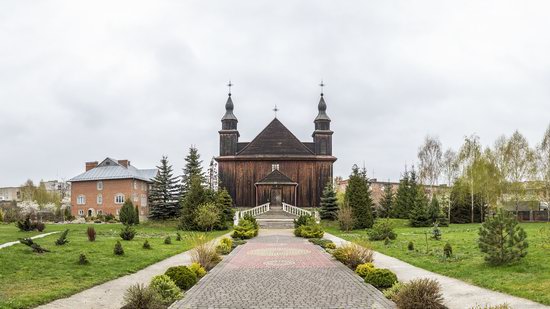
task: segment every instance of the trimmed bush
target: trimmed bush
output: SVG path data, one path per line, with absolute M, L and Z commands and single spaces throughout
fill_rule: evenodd
M 241 219 L 238 225 L 234 227 L 234 230 L 232 234 L 232 238 L 247 239 L 253 238 L 253 237 L 257 236 L 258 232 L 258 230 L 257 223 L 255 223 L 255 219 L 251 221 L 247 219 Z
M 182 298 L 183 294 L 181 293 L 180 289 L 168 276 L 164 275 L 159 275 L 152 278 L 151 282 L 149 287 L 155 291 L 160 297 L 162 303 L 167 306 Z
M 70 241 L 68 240 L 67 239 L 67 235 L 69 231 L 69 229 L 66 229 L 55 242 L 56 245 L 59 246 L 66 244 Z
M 364 263 L 366 264 L 361 264 L 356 267 L 355 272 L 358 275 L 364 279 L 367 274 L 375 269 L 374 265 L 371 263 Z
M 395 294 L 392 300 L 397 304 L 398 308 L 405 309 L 415 309 L 419 308 L 432 309 L 442 309 L 447 307 L 443 303 L 443 298 L 440 289 L 440 285 L 436 280 L 424 278 L 425 279 L 415 279 L 403 285 L 399 292 Z
M 27 215 L 24 220 L 20 220 L 16 222 L 16 224 L 19 230 L 22 231 L 33 231 L 35 228 L 35 224 L 31 222 L 30 217 L 30 215 Z
M 123 297 L 124 303 L 125 305 L 120 309 L 141 309 L 145 308 L 150 309 L 158 309 L 165 308 L 162 302 L 160 295 L 157 294 L 156 290 L 141 284 L 136 284 L 129 287 L 126 291 Z
M 393 226 L 391 222 L 390 221 L 386 219 L 387 220 L 377 220 L 373 226 L 368 232 L 369 238 L 369 240 L 374 241 L 383 240 L 387 239 L 394 240 L 396 239 L 397 235 L 393 230 Z
M 393 272 L 388 269 L 375 269 L 367 273 L 364 278 L 366 283 L 368 283 L 379 289 L 383 289 L 392 287 L 397 281 L 397 276 Z M 418 308 L 423 308 L 422 306 Z
M 411 241 L 410 240 L 407 247 L 409 251 L 414 251 L 414 243 Z
M 78 264 L 82 265 L 86 265 L 90 264 L 89 260 L 87 259 L 86 255 L 81 253 L 79 256 Z
M 170 267 L 164 274 L 169 277 L 179 288 L 183 290 L 187 290 L 197 283 L 197 275 L 186 266 L 177 266 L 173 267 Z
M 226 238 L 222 238 L 219 244 L 217 245 L 216 250 L 219 254 L 225 255 L 229 254 L 232 250 L 232 241 L 230 238 L 224 237 Z
M 171 237 L 169 236 L 167 236 L 164 240 L 164 244 L 169 245 L 173 242 L 171 242 Z
M 311 215 L 300 215 L 298 218 L 293 220 L 294 224 L 294 227 L 297 228 L 301 226 L 312 224 L 315 224 L 315 220 L 313 216 Z
M 241 219 L 244 220 L 249 221 L 253 225 L 256 230 L 259 229 L 259 226 L 257 222 L 256 218 L 249 214 L 247 214 Z
M 393 286 L 383 291 L 383 295 L 388 299 L 392 300 L 394 299 L 396 294 L 401 290 L 404 284 L 400 282 L 396 282 L 396 283 L 392 285 Z
M 135 236 L 136 234 L 136 230 L 131 226 L 127 224 L 121 229 L 121 230 L 120 234 L 119 234 L 122 239 L 128 241 L 132 240 Z
M 187 266 L 191 271 L 195 273 L 198 279 L 200 279 L 205 276 L 207 272 L 206 271 L 199 263 L 194 262 L 188 266 Z
M 124 255 L 124 251 L 121 243 L 117 239 L 116 245 L 115 243 L 114 249 L 113 251 L 115 255 Z
M 87 229 L 86 233 L 87 233 L 88 240 L 94 242 L 96 238 L 96 232 L 94 227 L 93 226 L 89 226 Z
M 325 239 L 316 238 L 312 238 L 308 241 L 316 245 L 318 245 L 325 249 L 335 249 L 336 247 L 336 245 L 331 240 Z
M 373 252 L 371 249 L 363 247 L 353 243 L 336 248 L 331 254 L 339 261 L 350 268 L 350 269 L 355 270 L 358 265 L 373 262 Z
M 453 253 L 452 246 L 447 241 L 446 245 L 445 245 L 443 250 L 444 254 L 445 257 L 448 258 L 452 257 Z
M 314 223 L 310 223 L 296 227 L 294 231 L 295 236 L 299 237 L 308 238 L 321 238 L 324 236 L 324 232 L 320 224 L 313 222 Z
M 152 249 L 152 248 L 149 242 L 147 241 L 149 240 L 145 240 L 142 247 L 144 249 Z

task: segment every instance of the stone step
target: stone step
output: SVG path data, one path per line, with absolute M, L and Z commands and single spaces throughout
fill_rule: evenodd
M 294 227 L 293 219 L 257 219 L 258 225 L 259 223 L 260 228 L 267 229 L 293 229 Z

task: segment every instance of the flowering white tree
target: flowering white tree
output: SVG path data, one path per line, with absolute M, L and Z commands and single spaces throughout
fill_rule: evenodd
M 37 202 L 36 201 L 26 200 L 21 202 L 20 203 L 19 201 L 17 205 L 20 209 L 22 213 L 27 215 L 30 214 L 31 214 L 39 210 L 39 206 Z

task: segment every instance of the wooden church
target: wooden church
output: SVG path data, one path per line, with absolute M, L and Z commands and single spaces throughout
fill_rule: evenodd
M 272 206 L 280 206 L 283 202 L 300 207 L 318 207 L 320 203 L 320 198 L 324 188 L 333 178 L 333 163 L 337 160 L 332 154 L 332 137 L 333 131 L 330 130 L 330 119 L 326 113 L 327 106 L 322 92 L 318 106 L 318 114 L 314 121 L 315 129 L 312 135 L 314 141 L 308 142 L 302 142 L 275 117 L 251 142 L 239 142 L 238 119 L 233 113 L 234 107 L 230 92 L 225 107 L 226 112 L 222 119 L 222 128 L 219 132 L 220 142 L 220 151 L 219 156 L 215 158 L 218 163 L 218 173 L 221 186 L 227 188 L 237 207 L 252 207 L 270 202 Z

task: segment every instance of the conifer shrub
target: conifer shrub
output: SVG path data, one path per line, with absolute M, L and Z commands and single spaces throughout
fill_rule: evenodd
M 205 276 L 207 272 L 206 271 L 199 263 L 195 262 L 187 266 L 187 267 L 196 274 L 197 278 L 200 279 Z
M 304 225 L 301 225 L 295 228 L 294 231 L 295 236 L 299 237 L 308 238 L 321 238 L 324 236 L 324 232 L 320 224 L 311 221 Z
M 336 249 L 336 245 L 331 240 L 318 238 L 312 238 L 308 241 L 316 245 L 320 246 L 325 249 Z
M 94 227 L 93 226 L 89 226 L 86 231 L 87 236 L 88 240 L 92 242 L 95 241 L 96 237 L 96 232 Z
M 374 270 L 367 272 L 364 278 L 365 282 L 370 284 L 379 289 L 389 288 L 394 285 L 397 281 L 397 276 L 391 270 L 387 269 L 374 269 Z
M 336 193 L 333 186 L 330 181 L 325 187 L 321 199 L 321 204 L 320 215 L 321 219 L 324 219 L 333 221 L 337 219 L 338 211 L 339 207 L 337 202 Z
M 222 238 L 220 242 L 216 247 L 216 251 L 220 254 L 225 255 L 229 254 L 232 250 L 232 239 L 225 237 L 226 238 Z
M 81 265 L 87 265 L 91 263 L 89 261 L 85 254 L 81 253 L 79 256 L 78 264 Z
M 242 220 L 244 220 L 248 221 L 252 224 L 255 229 L 259 229 L 259 226 L 257 222 L 256 218 L 249 214 L 245 214 L 247 215 L 243 216 Z
M 20 231 L 31 231 L 36 230 L 40 232 L 44 231 L 46 227 L 44 223 L 40 222 L 32 222 L 30 218 L 32 218 L 30 214 L 26 216 L 24 220 L 19 220 L 15 223 Z
M 315 222 L 315 218 L 311 215 L 300 215 L 299 217 L 293 220 L 294 226 L 296 228 L 297 228 L 304 225 L 314 224 Z
M 144 248 L 142 249 L 152 249 L 152 248 L 149 242 L 147 241 L 149 240 L 145 240 L 142 247 Z
M 119 212 L 119 221 L 126 225 L 132 225 L 137 223 L 136 220 L 136 216 L 133 203 L 132 203 L 131 199 L 127 198 Z
M 373 252 L 371 249 L 363 247 L 353 243 L 350 243 L 343 246 L 337 248 L 331 253 L 335 258 L 354 271 L 359 264 L 371 263 L 373 260 Z
M 365 263 L 357 266 L 356 270 L 355 268 L 355 273 L 364 279 L 367 274 L 375 269 L 374 265 L 371 263 Z
M 185 291 L 189 289 L 197 283 L 197 277 L 195 273 L 185 266 L 177 266 L 173 267 L 170 267 L 164 274 L 169 277 L 179 288 Z
M 59 237 L 55 242 L 56 245 L 59 246 L 63 245 L 68 243 L 70 241 L 67 238 L 67 234 L 68 236 L 69 229 L 66 229 Z
M 241 245 L 246 244 L 246 241 L 241 239 L 232 239 L 232 249 L 234 249 L 238 246 Z
M 128 224 L 126 224 L 121 230 L 120 234 L 119 234 L 122 239 L 128 241 L 132 240 L 135 236 L 136 235 L 136 231 L 133 227 Z
M 436 280 L 426 278 L 422 279 L 416 279 L 404 284 L 396 294 L 391 299 L 397 304 L 398 308 L 407 309 L 415 309 L 419 308 L 432 309 L 442 309 L 447 308 L 443 303 L 443 298 L 440 289 L 440 285 Z
M 444 254 L 445 257 L 448 258 L 452 257 L 453 253 L 453 250 L 451 244 L 447 242 L 445 245 L 443 250 Z
M 176 241 L 181 241 L 181 234 L 178 232 L 176 232 Z
M 150 309 L 161 309 L 165 308 L 160 297 L 155 290 L 147 286 L 140 284 L 136 284 L 129 287 L 126 291 L 123 297 L 124 305 L 121 309 L 141 309 L 145 308 Z
M 486 254 L 485 261 L 492 265 L 502 265 L 518 261 L 527 255 L 528 242 L 526 241 L 527 235 L 523 229 L 519 226 L 516 218 L 506 211 L 499 209 L 494 216 L 487 219 L 481 226 L 479 230 L 479 236 L 478 245 L 481 251 Z
M 395 282 L 390 288 L 383 290 L 383 294 L 387 299 L 394 300 L 396 294 L 402 289 L 403 285 L 403 283 L 399 282 Z
M 164 244 L 169 245 L 173 242 L 171 242 L 171 237 L 169 236 L 167 236 L 164 240 Z
M 436 221 L 433 225 L 432 232 L 432 238 L 436 240 L 441 240 L 442 234 L 442 233 L 437 222 Z
M 254 237 L 257 236 L 258 232 L 258 227 L 257 223 L 253 217 L 254 221 L 244 218 L 239 221 L 238 225 L 234 227 L 234 230 L 232 234 L 232 238 L 245 239 L 249 239 Z
M 124 255 L 124 251 L 121 243 L 117 239 L 116 245 L 115 243 L 114 249 L 113 251 L 115 255 Z
M 387 237 L 384 241 L 384 245 L 387 246 L 391 244 L 391 242 L 390 238 Z
M 184 296 L 180 289 L 168 276 L 164 275 L 158 275 L 153 277 L 150 283 L 149 288 L 155 291 L 159 296 L 162 303 L 166 306 L 170 305 Z
M 22 238 L 24 239 L 19 239 L 20 243 L 24 244 L 29 247 L 36 253 L 41 253 L 50 252 L 48 249 L 42 248 L 39 244 L 35 243 L 34 242 L 31 238 Z
M 411 241 L 409 241 L 407 248 L 409 251 L 414 251 L 414 243 Z
M 393 225 L 390 220 L 385 219 L 383 220 L 377 220 L 373 226 L 368 232 L 369 240 L 373 241 L 384 240 L 388 238 L 391 240 L 395 240 L 397 236 L 393 229 Z
M 40 232 L 44 231 L 46 227 L 44 223 L 40 222 L 37 222 L 33 225 L 35 225 L 35 229 Z

